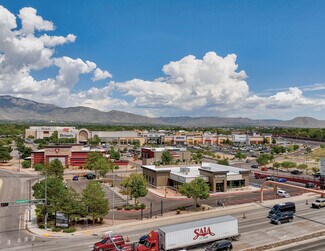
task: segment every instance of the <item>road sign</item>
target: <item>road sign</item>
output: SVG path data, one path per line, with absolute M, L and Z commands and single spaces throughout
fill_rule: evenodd
M 16 200 L 16 204 L 22 204 L 32 202 L 29 200 Z
M 9 203 L 7 202 L 3 203 L 0 203 L 0 206 L 3 207 L 8 207 L 9 205 Z

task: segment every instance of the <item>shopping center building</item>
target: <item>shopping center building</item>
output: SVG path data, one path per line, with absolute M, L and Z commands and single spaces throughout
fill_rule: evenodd
M 250 170 L 229 166 L 222 165 L 211 163 L 202 163 L 201 165 L 189 166 L 166 166 L 144 165 L 142 167 L 143 173 L 148 183 L 154 187 L 164 187 L 168 186 L 173 187 L 177 189 L 179 185 L 190 182 L 198 177 L 202 177 L 210 187 L 211 193 L 220 192 L 225 192 L 240 188 L 244 188 L 249 186 L 249 176 Z

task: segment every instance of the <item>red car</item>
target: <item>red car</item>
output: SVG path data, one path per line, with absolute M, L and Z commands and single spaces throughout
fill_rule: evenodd
M 115 236 L 105 238 L 102 240 L 94 244 L 93 251 L 114 251 L 116 250 L 116 246 L 119 247 L 121 247 L 125 245 L 125 242 L 123 236 L 119 235 L 113 235 Z M 115 246 L 114 244 L 115 242 Z

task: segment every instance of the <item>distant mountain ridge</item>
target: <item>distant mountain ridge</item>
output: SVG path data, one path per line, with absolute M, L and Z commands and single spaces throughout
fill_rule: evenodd
M 247 118 L 207 117 L 191 117 L 187 116 L 175 117 L 164 117 L 152 118 L 131 113 L 113 110 L 107 112 L 103 112 L 96 109 L 81 106 L 62 108 L 51 104 L 41 103 L 26 99 L 14 97 L 6 95 L 7 96 L 0 96 L 0 121 L 5 122 L 7 121 L 20 122 L 64 123 L 105 124 L 138 125 L 166 125 L 186 127 L 221 127 L 266 126 L 290 127 L 313 128 L 325 128 L 325 120 L 319 120 L 309 117 L 298 117 L 291 120 L 284 121 L 272 119 L 256 120 Z

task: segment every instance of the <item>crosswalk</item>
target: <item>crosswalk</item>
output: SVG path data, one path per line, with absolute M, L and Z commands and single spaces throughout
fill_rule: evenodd
M 10 236 L 12 237 L 6 236 L 1 236 L 0 234 L 0 250 L 5 250 L 10 247 L 19 246 L 29 245 L 35 242 L 36 241 L 36 237 L 34 235 L 30 236 L 23 236 L 19 237 Z

